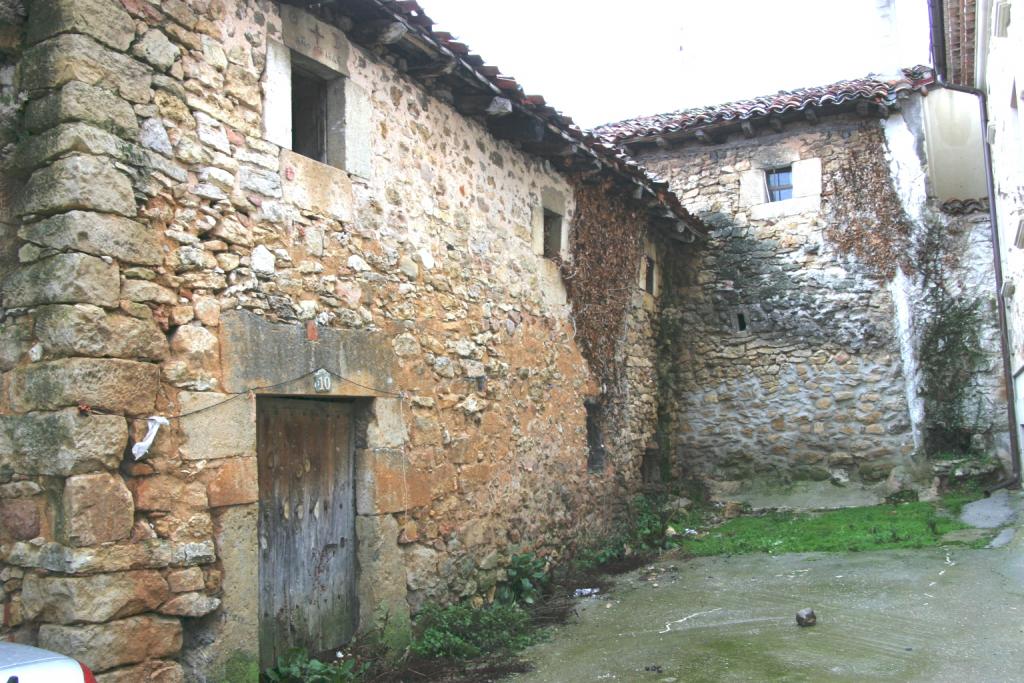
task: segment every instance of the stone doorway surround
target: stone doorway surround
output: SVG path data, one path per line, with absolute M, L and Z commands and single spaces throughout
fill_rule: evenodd
M 228 393 L 252 392 L 261 396 L 335 398 L 356 399 L 355 475 L 357 564 L 358 631 L 386 624 L 400 630 L 409 620 L 404 567 L 397 541 L 399 524 L 390 513 L 400 508 L 393 476 L 401 473 L 407 435 L 399 393 L 392 377 L 396 361 L 388 335 L 364 331 L 316 328 L 313 335 L 304 325 L 273 323 L 245 310 L 222 313 L 220 342 L 224 392 Z M 230 660 L 259 660 L 258 502 L 249 502 L 213 510 L 217 556 L 223 572 L 222 609 L 212 618 L 196 625 L 193 633 L 186 635 L 186 657 L 192 668 L 216 677 Z M 211 410 L 206 419 L 185 421 L 182 450 L 183 458 L 217 458 L 216 442 L 232 442 L 231 452 L 241 447 L 256 460 L 256 400 L 229 402 L 229 413 Z M 324 368 L 331 373 L 330 387 L 316 386 L 315 371 Z M 218 394 L 190 394 L 211 404 L 223 400 Z M 257 469 L 252 467 L 249 488 L 256 490 Z

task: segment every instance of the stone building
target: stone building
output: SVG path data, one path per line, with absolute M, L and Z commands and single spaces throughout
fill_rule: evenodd
M 1020 441 L 1021 416 L 1024 412 L 1024 300 L 1016 288 L 1024 283 L 1024 128 L 1019 111 L 1022 105 L 1021 90 L 1024 80 L 1021 70 L 1024 35 L 1020 18 L 1016 26 L 1011 22 L 1013 3 L 1008 0 L 930 0 L 933 62 L 941 80 L 962 90 L 960 106 L 975 135 L 983 138 L 989 153 L 983 173 L 989 181 L 983 195 L 989 197 L 998 240 L 999 290 L 1001 294 L 1007 351 L 1006 370 L 1012 379 L 1015 433 Z M 1020 483 L 1020 457 L 1014 462 L 1013 481 Z
M 742 495 L 760 487 L 805 482 L 818 501 L 849 499 L 832 484 L 861 484 L 882 495 L 931 478 L 922 456 L 973 453 L 1010 458 L 991 261 L 990 223 L 980 201 L 949 201 L 943 190 L 963 191 L 956 200 L 976 200 L 982 194 L 956 183 L 981 166 L 981 142 L 967 138 L 945 116 L 948 101 L 928 69 L 917 68 L 894 79 L 869 78 L 609 124 L 596 129 L 670 184 L 673 191 L 713 229 L 707 249 L 682 254 L 683 263 L 670 263 L 661 306 L 661 442 L 672 467 L 704 481 L 719 496 Z M 956 153 L 959 175 L 950 173 L 950 153 Z
M 653 445 L 658 411 L 654 312 L 665 253 L 686 253 L 705 230 L 665 186 L 439 31 L 414 1 L 205 0 L 4 0 L 0 5 L 0 141 L 4 146 L 0 250 L 3 278 L 0 332 L 0 551 L 4 637 L 59 650 L 84 660 L 104 682 L 219 680 L 228 666 L 252 671 L 290 643 L 324 651 L 359 631 L 384 625 L 386 637 L 401 639 L 411 612 L 428 600 L 489 599 L 511 553 L 528 549 L 555 560 L 613 525 L 640 484 L 642 454 Z M 618 294 L 580 308 L 573 302 L 605 284 L 580 238 L 585 232 L 620 235 L 610 249 L 623 258 Z

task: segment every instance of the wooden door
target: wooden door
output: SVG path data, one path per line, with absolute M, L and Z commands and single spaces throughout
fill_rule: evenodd
M 355 543 L 353 428 L 351 403 L 290 398 L 260 397 L 257 404 L 257 434 L 259 497 L 260 654 L 263 668 L 273 664 L 278 656 L 297 646 L 313 655 L 343 644 L 352 638 L 357 622 Z

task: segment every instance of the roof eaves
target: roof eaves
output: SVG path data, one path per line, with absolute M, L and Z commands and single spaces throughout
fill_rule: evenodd
M 434 94 L 446 98 L 465 114 L 482 119 L 492 134 L 517 144 L 528 153 L 547 159 L 558 171 L 610 176 L 632 188 L 633 196 L 642 202 L 653 222 L 683 235 L 694 238 L 707 236 L 709 227 L 684 208 L 667 183 L 653 177 L 616 145 L 577 126 L 572 119 L 551 107 L 538 95 L 528 95 L 517 81 L 470 52 L 468 46 L 455 40 L 449 32 L 433 31 L 433 23 L 416 0 L 335 0 L 331 4 L 318 0 L 280 0 L 312 12 L 342 28 L 353 41 L 380 55 L 390 55 L 414 79 L 428 86 Z M 465 106 L 460 109 L 460 98 Z

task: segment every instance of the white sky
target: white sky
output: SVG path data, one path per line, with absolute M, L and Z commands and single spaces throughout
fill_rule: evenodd
M 449 31 L 492 65 L 515 77 L 528 94 L 544 94 L 548 104 L 570 115 L 583 127 L 637 116 L 773 93 L 777 90 L 819 85 L 876 72 L 895 73 L 896 67 L 927 63 L 927 17 L 925 0 L 897 0 L 901 25 L 914 27 L 915 44 L 895 52 L 888 38 L 893 32 L 877 18 L 878 0 L 636 0 L 624 3 L 601 0 L 419 0 L 428 15 L 436 22 L 435 29 Z M 910 31 L 898 31 L 904 42 Z

